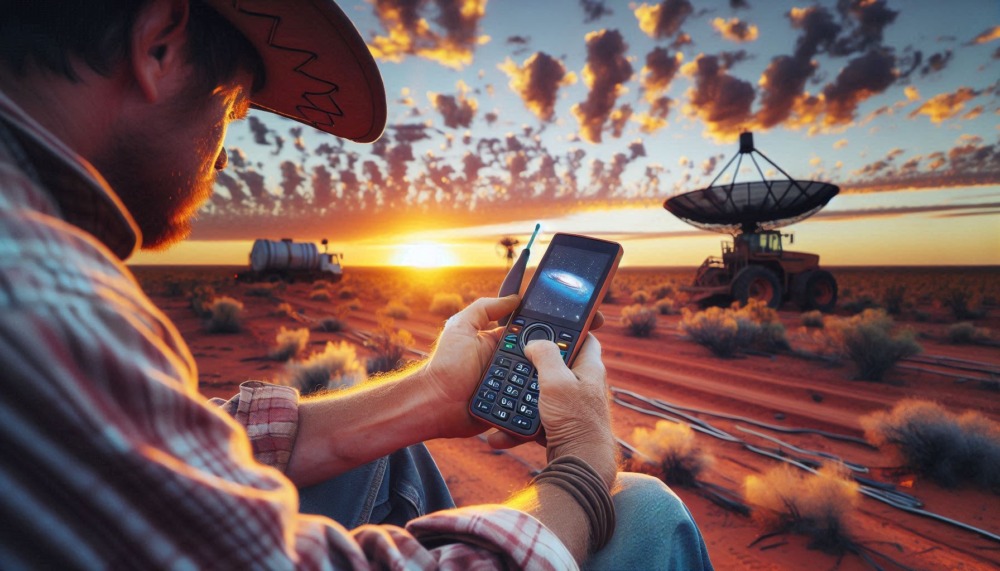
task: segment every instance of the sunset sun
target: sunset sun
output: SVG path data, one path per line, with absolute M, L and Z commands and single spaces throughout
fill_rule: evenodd
M 392 265 L 422 268 L 434 268 L 455 265 L 458 261 L 453 252 L 446 246 L 434 243 L 412 243 L 402 245 L 392 259 Z

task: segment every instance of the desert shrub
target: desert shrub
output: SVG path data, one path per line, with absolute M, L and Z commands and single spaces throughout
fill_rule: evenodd
M 344 287 L 339 290 L 338 295 L 339 299 L 353 299 L 357 297 L 357 294 L 354 289 L 348 287 Z
M 403 361 L 403 356 L 408 348 L 414 344 L 414 339 L 408 331 L 395 328 L 394 323 L 391 319 L 380 318 L 376 332 L 364 343 L 366 347 L 372 350 L 374 354 L 367 362 L 367 370 L 369 374 L 391 371 L 401 366 Z
M 747 476 L 744 483 L 745 499 L 754 506 L 754 519 L 767 530 L 773 532 L 792 532 L 805 535 L 812 539 L 811 546 L 831 551 L 842 551 L 854 543 L 850 538 L 851 514 L 856 509 L 860 499 L 858 484 L 851 480 L 845 467 L 830 463 L 820 468 L 817 474 L 803 474 L 786 465 L 777 466 L 760 475 Z
M 874 298 L 869 295 L 865 294 L 844 302 L 840 306 L 843 310 L 850 314 L 858 314 L 870 309 L 876 309 L 880 307 L 878 302 Z
M 432 313 L 448 317 L 460 311 L 464 306 L 464 302 L 461 295 L 454 293 L 435 293 L 430 304 L 429 309 Z
M 982 311 L 973 311 L 970 306 L 973 298 L 972 293 L 965 289 L 951 289 L 943 297 L 942 304 L 949 309 L 956 320 L 968 320 L 982 317 Z
M 325 289 L 316 289 L 311 291 L 309 295 L 309 299 L 315 301 L 329 301 L 331 298 L 330 292 Z
M 654 306 L 660 315 L 675 315 L 680 313 L 680 303 L 675 299 L 668 297 L 663 297 L 655 302 Z
M 268 355 L 270 359 L 278 361 L 287 361 L 296 356 L 305 349 L 309 340 L 309 332 L 307 328 L 292 329 L 288 329 L 282 326 L 276 335 L 275 340 L 276 344 L 271 350 Z
M 900 360 L 918 354 L 922 349 L 915 339 L 912 330 L 905 330 L 892 336 L 893 320 L 882 310 L 869 309 L 858 315 L 845 319 L 828 319 L 825 326 L 827 344 L 837 358 L 847 358 L 854 362 L 857 368 L 858 378 L 870 381 L 881 381 L 886 373 Z
M 651 462 L 653 463 L 666 483 L 684 486 L 693 486 L 697 484 L 698 476 L 712 463 L 712 457 L 700 446 L 695 441 L 695 432 L 687 425 L 660 419 L 652 430 L 644 427 L 637 427 L 633 432 L 630 440 L 636 449 Z
M 660 300 L 674 295 L 675 291 L 673 284 L 669 283 L 662 283 L 652 288 L 651 292 L 650 292 L 654 299 Z
M 411 309 L 399 301 L 391 301 L 382 309 L 382 313 L 388 317 L 395 319 L 408 319 L 411 314 Z
M 883 294 L 882 302 L 888 314 L 893 315 L 898 315 L 902 312 L 906 290 L 905 286 L 899 285 L 894 285 L 886 288 Z
M 190 306 L 196 315 L 202 318 L 207 318 L 211 316 L 211 308 L 213 300 L 217 297 L 214 287 L 204 284 L 197 284 L 192 289 L 189 296 L 189 300 Z
M 362 304 L 357 300 L 352 300 L 345 305 L 346 309 L 352 311 L 357 311 L 362 308 Z
M 164 283 L 164 296 L 174 298 L 183 296 L 186 290 L 185 285 L 182 281 L 171 279 L 167 279 Z
M 1000 493 L 1000 424 L 990 420 L 978 412 L 969 411 L 957 416 L 934 402 L 909 399 L 900 402 L 890 411 L 877 411 L 860 419 L 867 440 L 881 448 L 889 448 L 905 468 L 947 487 L 952 487 L 965 483 L 974 483 Z
M 362 382 L 367 378 L 364 366 L 359 360 L 354 346 L 342 341 L 338 345 L 328 341 L 323 352 L 314 354 L 302 361 L 293 361 L 287 364 L 286 373 L 282 380 L 285 384 L 296 388 L 304 395 L 318 390 L 348 387 Z
M 262 282 L 253 284 L 247 287 L 244 292 L 246 296 L 265 297 L 270 297 L 274 295 L 277 284 Z
M 242 331 L 242 317 L 244 306 L 240 301 L 227 296 L 222 296 L 214 299 L 209 306 L 209 315 L 206 330 L 211 333 L 236 333 Z
M 631 298 L 634 303 L 639 304 L 643 304 L 647 303 L 650 299 L 650 294 L 644 290 L 639 290 L 632 293 Z
M 328 290 L 333 284 L 327 280 L 322 279 L 314 280 L 311 285 L 312 289 L 324 289 Z
M 343 319 L 331 316 L 326 316 L 318 320 L 314 328 L 318 331 L 327 332 L 338 332 L 343 330 L 346 328 L 346 324 Z
M 627 334 L 637 337 L 649 337 L 656 328 L 657 319 L 656 317 L 657 311 L 639 304 L 624 307 L 621 312 L 621 323 L 625 328 Z
M 272 312 L 273 315 L 283 317 L 291 317 L 297 314 L 293 307 L 290 303 L 285 302 L 277 305 Z
M 946 336 L 949 342 L 955 344 L 988 344 L 992 343 L 991 332 L 988 328 L 982 328 L 976 327 L 972 322 L 961 322 L 949 326 L 946 331 Z
M 928 311 L 918 310 L 914 312 L 914 319 L 918 322 L 927 322 L 931 320 L 931 315 Z
M 746 350 L 753 349 L 770 352 L 788 348 L 788 344 L 784 327 L 781 323 L 776 311 L 760 301 L 752 300 L 745 306 L 726 308 L 713 307 L 701 312 L 693 313 L 685 309 L 680 326 L 683 331 L 696 342 L 707 347 L 716 355 L 722 357 L 729 357 Z
M 695 313 L 685 309 L 682 313 L 681 330 L 697 343 L 709 348 L 717 357 L 730 357 L 747 348 L 751 343 L 753 337 L 756 333 L 757 325 L 746 319 L 738 319 L 731 310 L 716 307 L 712 307 L 703 311 Z
M 811 328 L 822 328 L 824 325 L 824 316 L 822 312 L 818 310 L 812 310 L 801 314 L 801 321 L 803 326 Z

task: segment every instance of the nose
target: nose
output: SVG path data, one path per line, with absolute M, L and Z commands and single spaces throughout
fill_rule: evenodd
M 214 167 L 217 171 L 221 171 L 227 166 L 228 162 L 228 155 L 226 150 L 223 146 L 215 162 Z

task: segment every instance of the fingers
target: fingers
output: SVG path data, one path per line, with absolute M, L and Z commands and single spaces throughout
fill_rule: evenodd
M 605 323 L 605 319 L 602 312 L 597 311 L 594 316 L 590 328 L 591 331 L 596 330 L 603 326 Z
M 534 365 L 538 371 L 539 377 L 545 376 L 550 379 L 555 380 L 560 377 L 568 380 L 570 371 L 566 366 L 557 345 L 550 341 L 537 340 L 529 342 L 525 347 L 524 351 L 525 355 Z
M 573 371 L 579 378 L 597 379 L 604 380 L 606 373 L 606 369 L 601 358 L 601 347 L 600 343 L 596 337 L 588 333 L 578 353 L 574 362 Z
M 480 298 L 461 311 L 450 317 L 446 325 L 459 326 L 468 326 L 475 330 L 480 330 L 486 328 L 488 324 L 512 312 L 517 306 L 520 297 L 517 294 L 501 298 Z
M 523 439 L 518 439 L 505 432 L 498 430 L 494 430 L 487 434 L 486 439 L 491 448 L 498 450 L 509 449 L 525 443 L 527 441 Z

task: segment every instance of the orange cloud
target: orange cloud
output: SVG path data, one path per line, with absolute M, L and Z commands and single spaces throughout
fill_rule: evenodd
M 575 74 L 567 71 L 563 63 L 543 52 L 538 52 L 526 59 L 520 67 L 509 58 L 497 67 L 508 75 L 510 88 L 517 93 L 530 111 L 543 121 L 551 121 L 554 115 L 555 104 L 559 88 L 576 83 L 577 79 Z
M 738 18 L 732 18 L 728 20 L 721 18 L 715 18 L 712 22 L 713 28 L 721 34 L 726 39 L 735 42 L 748 42 L 756 40 L 759 34 L 757 26 L 742 21 Z
M 376 16 L 386 31 L 386 35 L 375 35 L 368 47 L 377 59 L 398 62 L 406 55 L 416 55 L 455 69 L 461 69 L 472 62 L 472 54 L 476 46 L 487 43 L 490 37 L 478 34 L 478 24 L 484 15 L 487 0 L 376 0 L 372 0 Z M 434 22 L 438 25 L 436 30 L 421 13 L 432 9 L 437 12 Z
M 967 87 L 963 87 L 952 93 L 945 93 L 939 94 L 929 99 L 909 114 L 910 119 L 920 115 L 925 115 L 929 117 L 931 122 L 938 124 L 957 115 L 963 111 L 966 102 L 978 96 L 979 92 Z
M 678 33 L 681 26 L 689 15 L 694 11 L 690 2 L 686 0 L 665 0 L 659 4 L 655 5 L 642 4 L 636 7 L 633 12 L 638 20 L 640 29 L 652 38 L 661 39 L 670 37 Z
M 632 78 L 633 68 L 626 55 L 627 45 L 619 31 L 613 30 L 603 30 L 586 34 L 587 62 L 583 71 L 584 82 L 590 89 L 586 100 L 570 109 L 580 124 L 580 135 L 584 140 L 595 143 L 600 142 L 604 125 L 611 117 L 618 96 L 626 92 L 624 84 Z
M 688 102 L 684 108 L 686 114 L 700 118 L 706 125 L 706 134 L 720 141 L 731 141 L 743 130 L 752 124 L 751 106 L 755 97 L 755 91 L 750 83 L 729 75 L 720 57 L 712 55 L 699 55 L 693 62 L 684 65 L 681 71 L 694 79 L 695 85 L 687 91 Z
M 1000 24 L 984 31 L 975 37 L 971 42 L 974 44 L 984 44 L 995 40 L 1000 39 Z

